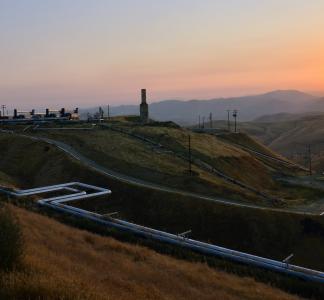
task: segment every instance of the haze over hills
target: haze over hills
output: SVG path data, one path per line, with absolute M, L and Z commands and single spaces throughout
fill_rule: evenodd
M 266 115 L 258 118 L 251 122 L 243 122 L 239 124 L 239 130 L 250 134 L 275 151 L 303 165 L 308 166 L 309 164 L 309 144 L 311 148 L 312 162 L 312 166 L 315 171 L 323 172 L 324 168 L 324 114 L 320 109 L 321 104 L 318 100 L 317 105 L 319 102 L 318 113 L 314 112 L 295 114 L 282 113 L 271 115 Z M 222 128 L 226 128 L 225 121 L 215 123 L 215 126 Z
M 321 113 L 313 111 L 312 112 L 310 111 L 311 112 L 299 113 L 295 114 L 291 113 L 283 113 L 271 114 L 263 115 L 253 120 L 253 122 L 260 123 L 264 123 L 281 122 L 285 122 L 298 120 L 305 117 L 309 117 L 313 116 L 315 117 L 319 115 Z
M 252 122 L 241 123 L 241 127 L 242 131 L 248 132 L 276 151 L 278 151 L 283 154 L 288 155 L 292 150 L 296 150 L 296 146 L 300 145 L 304 147 L 309 144 L 323 144 L 323 138 L 324 113 L 318 112 L 320 113 L 290 114 L 278 114 L 261 117 Z
M 197 123 L 199 115 L 207 120 L 210 113 L 212 113 L 214 119 L 227 119 L 227 109 L 231 110 L 235 109 L 239 110 L 239 120 L 244 121 L 250 121 L 261 116 L 266 114 L 289 113 L 302 113 L 312 111 L 324 111 L 324 98 L 319 98 L 315 96 L 295 90 L 278 90 L 263 94 L 228 98 L 221 98 L 206 100 L 190 100 L 186 101 L 174 100 L 166 100 L 150 104 L 150 116 L 154 119 L 161 121 L 171 120 L 177 122 L 182 125 Z M 122 106 L 111 107 L 110 111 L 112 115 L 127 115 L 138 114 L 138 105 L 120 105 Z M 82 109 L 83 117 L 88 112 L 93 113 L 99 110 L 96 108 Z

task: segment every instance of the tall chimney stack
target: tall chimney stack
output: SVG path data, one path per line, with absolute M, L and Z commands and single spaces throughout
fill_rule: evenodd
M 141 103 L 146 103 L 146 89 L 142 89 L 141 92 Z
M 146 101 L 146 89 L 141 89 L 141 96 L 140 113 L 140 118 L 142 123 L 147 123 L 149 119 L 149 116 L 148 105 Z

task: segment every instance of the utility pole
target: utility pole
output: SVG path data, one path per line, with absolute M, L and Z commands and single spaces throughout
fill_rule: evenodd
M 189 165 L 189 174 L 192 175 L 192 162 L 191 147 L 191 137 L 189 134 L 188 139 L 188 149 Z
M 201 126 L 201 118 L 199 114 L 199 120 L 198 127 L 200 130 Z
M 309 169 L 309 173 L 311 177 L 312 175 L 312 155 L 311 146 L 309 143 L 308 148 L 308 153 Z
M 228 131 L 230 132 L 231 131 L 230 124 L 230 114 L 231 110 L 227 110 L 227 123 Z
M 104 113 L 103 109 L 101 108 L 103 107 L 99 107 L 99 123 L 101 123 L 103 119 Z
M 107 106 L 108 110 L 107 111 L 108 121 L 110 118 L 110 107 L 108 104 L 108 108 Z
M 4 118 L 5 114 L 6 105 L 1 105 L 2 110 L 2 114 Z
M 209 118 L 210 122 L 210 128 L 213 128 L 213 124 L 212 121 L 213 121 L 212 117 L 212 113 L 210 112 Z
M 233 111 L 233 116 L 235 121 L 234 130 L 235 133 L 237 133 L 237 115 L 238 111 L 236 110 Z

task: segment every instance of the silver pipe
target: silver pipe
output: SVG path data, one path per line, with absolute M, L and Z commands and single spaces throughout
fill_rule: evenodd
M 77 182 L 72 182 L 63 184 L 31 189 L 10 192 L 4 191 L 8 194 L 20 197 L 62 190 L 66 190 L 75 193 L 71 194 L 44 199 L 38 201 L 38 205 L 46 206 L 56 210 L 65 212 L 79 217 L 88 219 L 104 225 L 145 237 L 190 249 L 198 252 L 228 259 L 238 262 L 252 265 L 308 280 L 324 283 L 324 272 L 314 270 L 266 258 L 237 251 L 191 239 L 132 223 L 110 217 L 105 217 L 102 215 L 71 206 L 63 203 L 72 201 L 88 199 L 100 196 L 111 194 L 111 190 L 91 185 Z M 93 193 L 88 193 L 81 188 L 96 191 Z

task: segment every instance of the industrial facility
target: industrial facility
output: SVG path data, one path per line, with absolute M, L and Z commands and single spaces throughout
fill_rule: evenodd
M 136 122 L 140 122 L 142 124 L 148 123 L 150 122 L 149 115 L 149 106 L 147 102 L 147 94 L 146 89 L 141 89 L 141 101 L 139 107 L 139 118 L 136 118 Z M 105 113 L 102 107 L 99 107 L 97 111 L 92 114 L 91 115 L 88 111 L 87 115 L 87 118 L 88 122 L 101 122 L 105 120 L 110 120 L 111 116 L 110 111 L 110 107 L 108 104 L 107 109 L 107 118 L 105 117 Z M 132 117 L 138 117 L 138 115 L 132 115 Z
M 79 109 L 77 108 L 71 111 L 67 111 L 64 107 L 59 110 L 55 110 L 47 108 L 46 107 L 45 112 L 37 112 L 34 108 L 30 111 L 20 111 L 16 109 L 13 110 L 13 114 L 9 116 L 9 113 L 5 114 L 4 107 L 0 113 L 0 123 L 33 123 L 51 121 L 60 121 L 79 120 Z
M 45 111 L 36 111 L 34 108 L 30 111 L 22 111 L 15 108 L 10 115 L 5 105 L 0 105 L 0 124 L 29 124 L 49 122 L 62 121 L 71 121 L 80 120 L 79 108 L 69 111 L 64 108 L 58 110 L 46 108 Z M 141 89 L 141 102 L 139 106 L 139 113 L 140 111 L 139 119 L 140 123 L 144 124 L 149 122 L 149 107 L 147 101 L 147 96 L 146 89 Z M 105 120 L 110 120 L 110 108 L 108 104 L 107 118 L 104 117 L 104 110 L 100 106 L 98 111 L 93 114 L 87 113 L 87 120 L 93 122 L 100 122 Z

